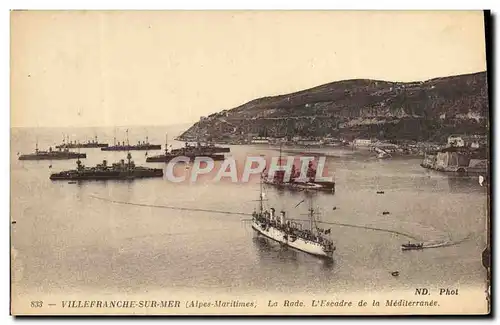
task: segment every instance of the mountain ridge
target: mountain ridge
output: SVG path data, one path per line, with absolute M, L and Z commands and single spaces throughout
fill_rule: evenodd
M 217 140 L 240 140 L 254 134 L 276 137 L 282 137 L 298 135 L 308 137 L 334 136 L 343 138 L 370 137 L 424 141 L 440 141 L 449 134 L 458 133 L 473 133 L 486 134 L 488 124 L 488 99 L 487 72 L 483 71 L 474 73 L 453 76 L 433 78 L 426 81 L 400 82 L 366 79 L 351 79 L 332 82 L 287 94 L 261 97 L 230 109 L 221 111 L 202 118 L 181 135 L 180 139 Z

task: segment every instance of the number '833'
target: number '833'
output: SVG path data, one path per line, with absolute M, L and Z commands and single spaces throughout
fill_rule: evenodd
M 43 301 L 31 301 L 31 307 L 34 308 L 41 308 L 43 305 Z

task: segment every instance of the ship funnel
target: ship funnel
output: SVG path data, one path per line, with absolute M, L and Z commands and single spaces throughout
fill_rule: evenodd
M 286 212 L 282 211 L 280 213 L 280 223 L 283 225 L 285 222 L 285 213 Z
M 274 208 L 270 208 L 270 219 L 273 220 L 275 219 L 275 210 Z
M 103 166 L 106 167 L 107 165 L 107 160 L 103 160 Z

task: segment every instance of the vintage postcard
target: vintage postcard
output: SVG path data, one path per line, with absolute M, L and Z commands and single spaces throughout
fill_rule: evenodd
M 11 315 L 289 315 L 484 315 L 490 313 L 490 146 L 490 113 L 486 54 L 488 14 L 481 11 L 35 11 L 11 11 L 11 231 Z

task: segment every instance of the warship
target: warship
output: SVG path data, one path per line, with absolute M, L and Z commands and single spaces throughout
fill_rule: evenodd
M 305 190 L 322 191 L 326 192 L 335 193 L 335 181 L 315 181 L 316 174 L 316 170 L 313 165 L 312 161 L 309 162 L 305 181 L 300 178 L 300 172 L 296 171 L 295 165 L 292 165 L 290 180 L 285 180 L 285 170 L 277 170 L 274 175 L 272 179 L 265 178 L 264 182 L 267 185 L 271 185 L 281 189 L 298 190 Z M 279 158 L 278 163 L 281 163 L 281 146 L 280 148 L 280 154 Z
M 68 180 L 72 181 L 83 180 L 127 180 L 140 178 L 163 177 L 163 169 L 157 169 L 139 166 L 136 166 L 132 160 L 130 152 L 127 155 L 127 163 L 123 159 L 117 163 L 113 163 L 110 167 L 104 159 L 102 163 L 92 167 L 85 167 L 80 160 L 77 160 L 77 168 L 73 170 L 69 170 L 51 174 L 50 177 L 51 180 Z
M 185 142 L 185 146 L 183 148 L 173 149 L 171 151 L 172 154 L 179 154 L 183 155 L 186 152 L 191 152 L 189 151 L 197 152 L 201 152 L 205 154 L 209 154 L 224 153 L 230 152 L 230 148 L 228 147 L 224 147 L 216 146 L 212 144 L 202 144 L 198 141 L 196 145 L 189 145 L 188 142 Z
M 225 154 L 218 154 L 213 151 L 218 149 L 213 149 L 205 151 L 206 146 L 188 146 L 186 142 L 186 147 L 175 149 L 168 150 L 168 136 L 166 136 L 165 149 L 165 153 L 160 155 L 152 156 L 146 158 L 146 162 L 163 162 L 167 163 L 173 159 L 177 157 L 186 157 L 190 159 L 194 159 L 197 157 L 205 157 L 210 158 L 216 161 L 225 160 Z
M 70 138 L 68 137 L 66 142 L 64 138 L 61 144 L 56 146 L 57 149 L 62 149 L 69 148 L 67 149 L 74 148 L 101 148 L 110 146 L 106 143 L 99 143 L 98 140 L 97 135 L 93 140 L 89 140 L 86 142 L 81 143 L 76 141 L 72 142 L 68 139 Z
M 262 180 L 261 181 L 260 189 L 259 210 L 252 213 L 252 227 L 257 233 L 284 246 L 289 247 L 317 256 L 331 259 L 336 248 L 327 235 L 331 233 L 330 229 L 326 230 L 322 229 L 317 226 L 318 222 L 315 217 L 316 213 L 312 206 L 312 196 L 308 214 L 309 220 L 309 227 L 305 229 L 300 221 L 296 219 L 287 219 L 285 211 L 281 211 L 279 217 L 275 212 L 274 208 L 264 211 L 263 203 Z
M 114 138 L 114 142 L 113 146 L 102 147 L 101 150 L 104 151 L 120 151 L 141 150 L 157 150 L 161 149 L 161 145 L 153 144 L 149 143 L 149 141 L 147 135 L 145 141 L 138 141 L 138 143 L 134 145 L 130 145 L 128 139 L 128 129 L 127 132 L 127 139 L 126 144 L 124 140 L 121 144 L 120 142 L 116 143 L 116 137 Z
M 75 159 L 86 158 L 86 153 L 72 152 L 67 149 L 61 149 L 54 151 L 50 146 L 48 151 L 42 151 L 38 149 L 38 144 L 36 144 L 35 152 L 30 154 L 23 154 L 19 156 L 18 160 L 56 160 Z

